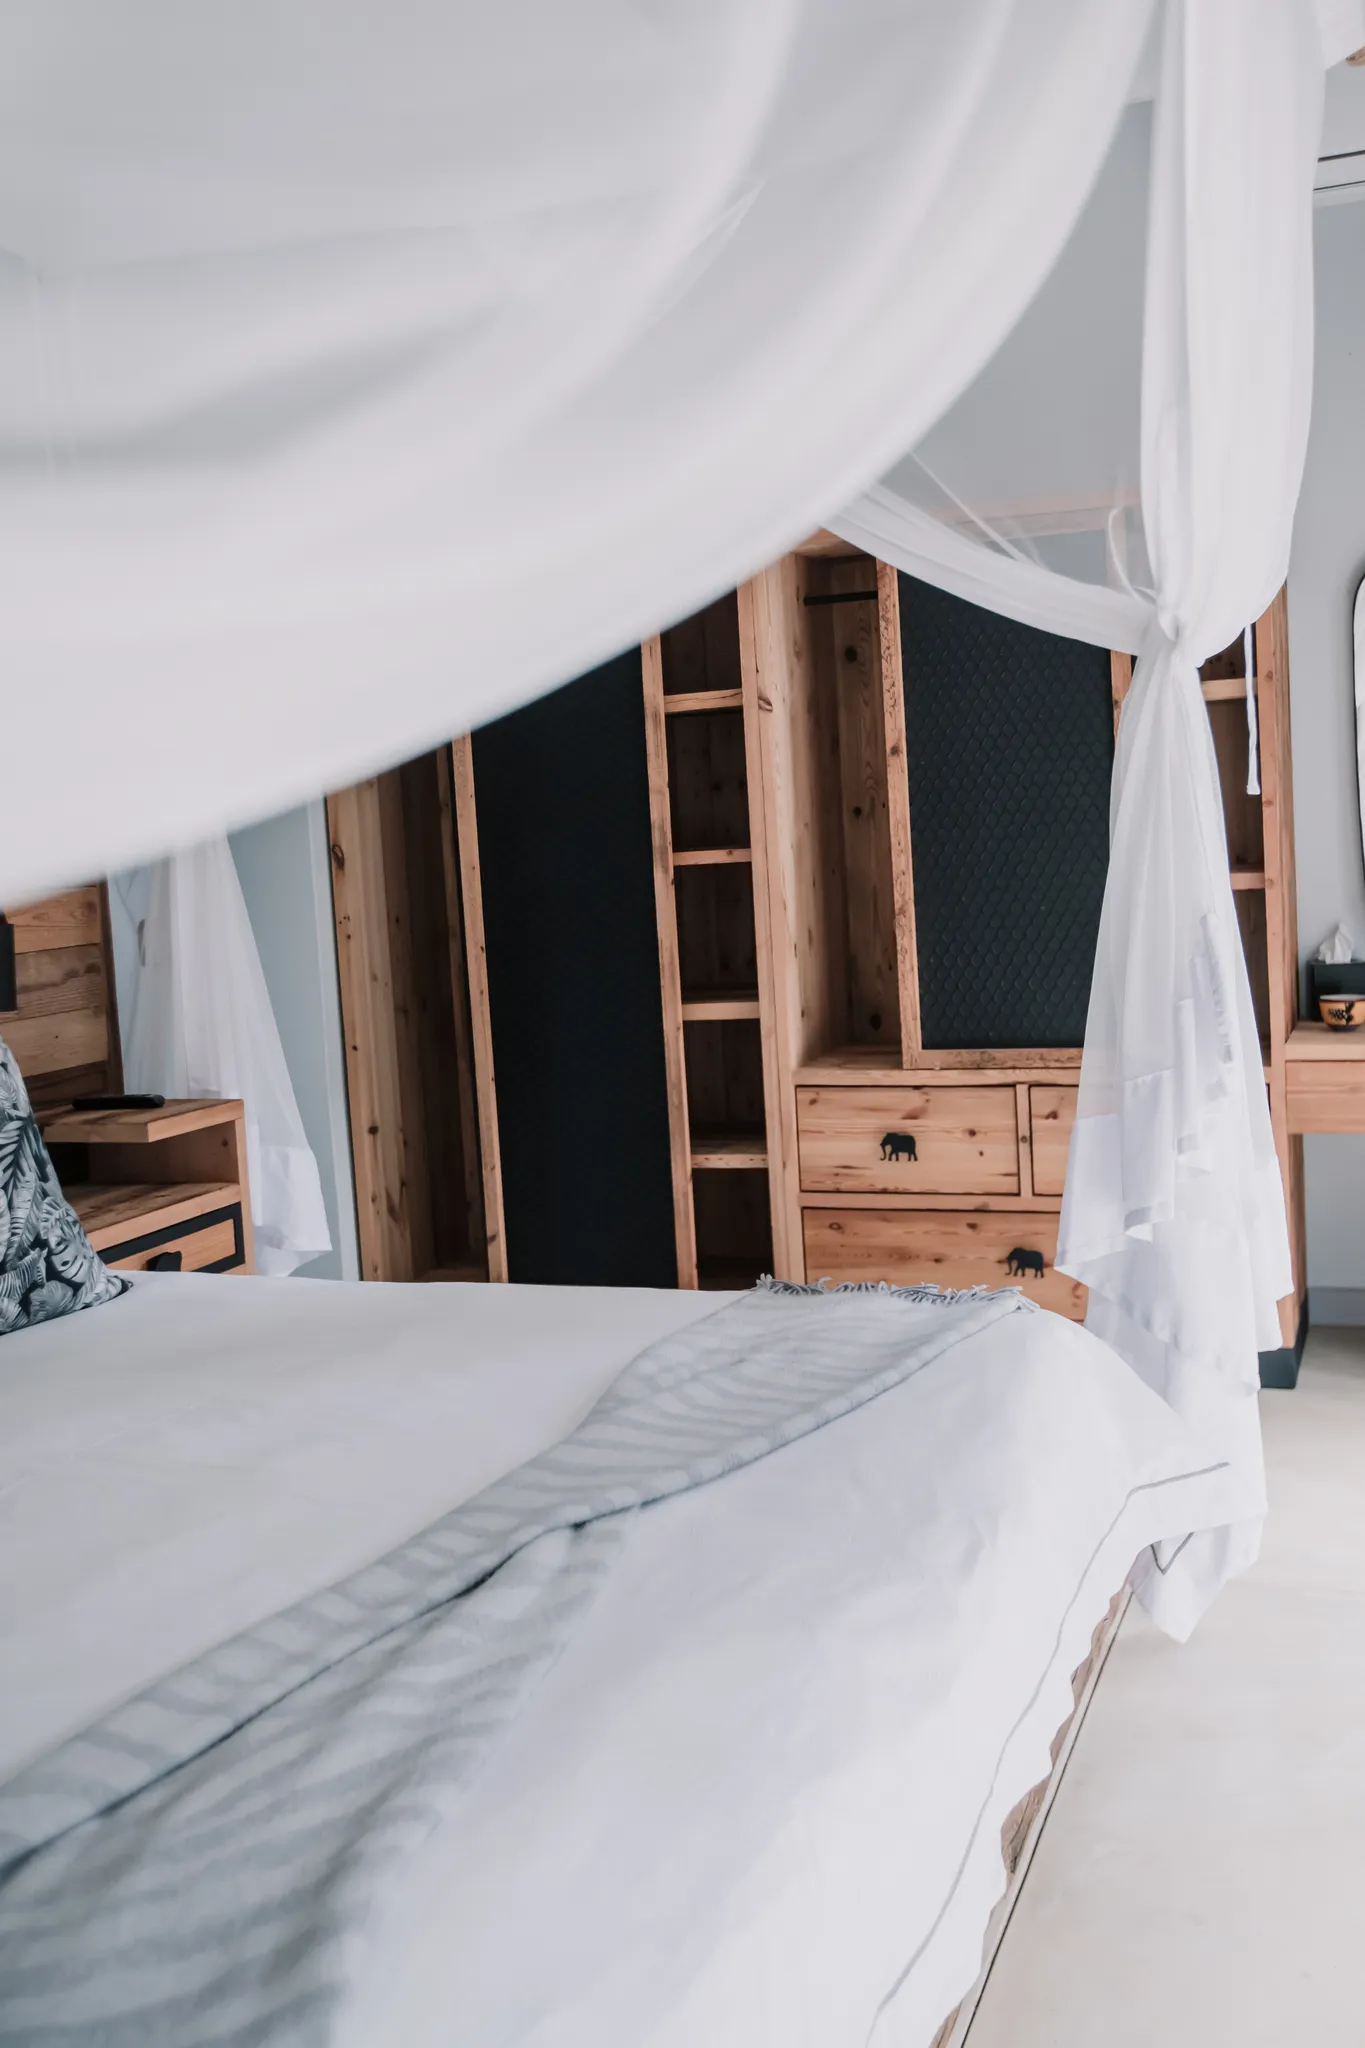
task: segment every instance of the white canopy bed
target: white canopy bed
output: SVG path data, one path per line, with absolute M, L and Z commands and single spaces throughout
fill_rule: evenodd
M 720 5 L 645 18 L 608 0 L 571 20 L 532 1 L 469 22 L 420 0 L 317 27 L 305 2 L 208 26 L 157 0 L 128 0 L 116 28 L 86 0 L 44 0 L 0 26 L 0 356 L 0 615 L 11 759 L 39 760 L 62 704 L 61 790 L 18 779 L 0 817 L 0 894 L 11 898 L 198 839 L 462 731 L 705 602 L 821 524 L 915 574 L 1022 620 L 1139 655 L 1118 738 L 1112 856 L 1057 1261 L 1089 1286 L 1091 1327 L 1149 1383 L 1144 1390 L 1089 1336 L 1021 1315 L 835 1427 L 642 1517 L 624 1569 L 506 1738 L 454 1831 L 414 1848 L 418 1868 L 329 2039 L 373 2039 L 376 2011 L 409 2040 L 768 2039 L 924 2043 L 973 1974 L 1004 1812 L 1040 1776 L 1088 1635 L 1137 1550 L 1139 1597 L 1178 1636 L 1256 1551 L 1264 1505 L 1254 1381 L 1289 1274 L 1284 1219 L 1196 666 L 1261 612 L 1283 579 L 1309 407 L 1311 190 L 1323 67 L 1365 41 L 1358 0 L 977 0 L 957 6 Z M 138 1285 L 129 1301 L 13 1338 L 0 1355 L 18 1569 L 7 1626 L 27 1679 L 4 1724 L 9 1771 L 194 1655 L 367 1561 L 561 1434 L 645 1341 L 712 1303 L 454 1289 L 361 1291 L 188 1281 Z M 1042 407 L 1050 273 L 1114 147 L 1149 30 L 1158 62 L 1137 240 L 1110 252 L 1140 305 L 1141 361 L 1102 389 Z M 686 1704 L 700 1673 L 732 1691 L 739 1721 L 786 1666 L 747 1670 L 742 1648 L 825 1624 L 866 1685 L 855 1702 L 802 1666 L 815 1733 L 798 1767 L 759 1714 L 741 1739 Z M 912 1612 L 875 1572 L 784 1610 L 786 1578 L 759 1537 L 780 1526 L 786 1542 L 932 1559 Z M 725 1930 L 671 1947 L 664 2000 L 621 1924 L 677 1925 L 717 1886 L 734 1906 Z M 659 1744 L 696 1735 L 729 1856 L 693 1831 Z M 561 1897 L 568 1865 L 575 1913 L 529 1971 L 510 1943 L 523 1902 Z M 481 1406 L 494 1356 L 529 1386 L 512 1441 Z M 733 1610 L 704 1579 L 709 1544 L 757 1545 Z M 841 1913 L 839 1984 L 781 1973 Z M 662 1602 L 669 1533 L 694 1515 L 696 1581 Z M 621 1741 L 604 1743 L 592 1660 L 620 1679 Z M 78 1656 L 94 1598 L 114 1620 L 97 1681 Z M 934 1783 L 963 1807 L 908 1845 Z M 1044 436 L 989 432 L 1000 407 L 1059 424 Z M 453 1926 L 471 1930 L 458 1993 L 440 1988 Z M 449 1472 L 446 1445 L 478 1439 L 487 1463 Z M 237 1471 L 206 1521 L 202 1467 Z M 40 1540 L 53 1562 L 38 1592 L 25 1573 Z M 945 1774 L 943 1726 L 971 1737 Z M 89 1502 L 72 1537 L 62 1488 Z M 480 2022 L 452 2035 L 447 1996 Z M 290 1532 L 262 1567 L 260 1532 Z M 962 1623 L 990 1615 L 970 1655 Z

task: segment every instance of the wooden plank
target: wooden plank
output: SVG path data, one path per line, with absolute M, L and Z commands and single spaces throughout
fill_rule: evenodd
M 867 1192 L 815 1191 L 801 1195 L 801 1209 L 836 1208 L 918 1211 L 965 1211 L 986 1213 L 1059 1212 L 1062 1205 L 1059 1197 L 1039 1194 L 993 1194 L 937 1192 L 918 1194 L 885 1191 Z
M 897 907 L 888 822 L 888 709 L 883 679 L 881 607 L 861 602 L 838 608 L 829 621 L 837 702 L 844 887 L 848 917 L 847 958 L 849 1030 L 856 1041 L 901 1049 Z M 862 557 L 828 565 L 827 592 L 865 590 L 876 574 L 872 564 Z M 904 824 L 908 841 L 908 794 Z
M 886 808 L 889 833 L 902 1064 L 917 1065 L 923 1053 L 913 875 L 913 864 L 898 579 L 891 564 L 876 563 L 886 775 Z
M 666 716 L 690 713 L 743 708 L 743 690 L 731 689 L 674 692 L 664 697 L 663 709 Z
M 1081 1065 L 1081 1049 L 1017 1049 L 937 1050 L 924 1056 L 912 1075 L 917 1084 L 938 1086 L 975 1085 L 987 1076 L 993 1082 L 1056 1079 L 1060 1084 L 1072 1078 Z M 879 1048 L 846 1047 L 799 1065 L 792 1076 L 798 1084 L 814 1086 L 898 1085 L 910 1077 L 901 1066 L 888 1064 Z
M 1201 681 L 1202 693 L 1207 703 L 1245 702 L 1246 686 L 1244 677 L 1230 676 Z
M 663 655 L 659 637 L 643 642 L 641 654 L 652 857 L 658 942 L 675 1243 L 679 1288 L 695 1288 L 698 1283 L 695 1220 L 692 1195 L 689 1121 L 683 1024 L 687 1014 L 683 1004 L 673 869 L 672 825 L 664 699 Z
M 1110 650 L 1111 690 L 1114 730 L 1117 736 L 1123 704 L 1131 686 L 1133 662 L 1132 655 L 1116 650 Z
M 1365 1065 L 1358 1059 L 1338 1061 L 1292 1059 L 1285 1063 L 1285 1107 L 1287 1132 L 1293 1136 L 1328 1133 L 1365 1134 Z
M 39 1117 L 41 1128 L 46 1142 L 154 1145 L 231 1121 L 244 1107 L 238 1099 L 171 1099 L 159 1108 L 129 1108 L 113 1110 L 65 1109 Z
M 1054 1268 L 1058 1218 L 1054 1212 L 1006 1213 L 925 1212 L 912 1216 L 900 1210 L 807 1209 L 804 1214 L 807 1272 L 836 1281 L 885 1281 L 894 1285 L 933 1284 L 955 1288 L 1016 1285 L 1037 1304 L 1079 1321 L 1085 1314 L 1086 1289 Z M 1010 1253 L 1017 1250 L 1036 1253 L 1043 1266 L 1043 1276 L 1010 1272 Z
M 186 1230 L 184 1234 L 125 1257 L 108 1259 L 106 1263 L 114 1271 L 146 1271 L 156 1259 L 179 1252 L 182 1272 L 201 1271 L 229 1259 L 236 1261 L 236 1229 L 229 1218 L 204 1227 Z M 143 1235 L 139 1228 L 133 1235 Z
M 717 1021 L 751 1018 L 761 1020 L 761 1010 L 758 995 L 732 994 L 722 992 L 700 992 L 681 1000 L 681 1016 L 684 1022 Z
M 689 866 L 719 866 L 735 864 L 751 864 L 754 855 L 750 846 L 728 846 L 686 850 L 674 849 L 672 857 L 674 868 Z
M 493 1045 L 482 896 L 472 741 L 467 735 L 451 743 L 456 827 L 459 856 L 473 1064 L 477 1104 L 488 1281 L 503 1284 L 509 1277 L 502 1184 Z
M 766 577 L 740 587 L 738 597 L 744 724 L 753 871 L 756 964 L 760 1006 L 759 1025 L 774 1272 L 779 1278 L 800 1279 L 805 1272 L 797 1192 L 799 1180 L 794 1098 L 790 1082 L 789 1010 L 794 962 L 790 955 L 780 853 L 773 843 L 774 821 L 770 807 L 768 780 L 772 767 L 771 740 L 773 672 L 772 620 Z
M 25 1077 L 39 1077 L 72 1069 L 96 1067 L 103 1073 L 107 1069 L 108 1035 L 106 1012 L 103 1007 L 26 1017 L 21 1010 L 6 1017 L 3 1035 Z
M 1365 1062 L 1365 1029 L 1349 1032 L 1332 1031 L 1319 1017 L 1296 1022 L 1286 1042 L 1286 1056 L 1289 1061 Z
M 1294 1276 L 1294 1291 L 1280 1305 L 1281 1335 L 1287 1346 L 1295 1343 L 1307 1290 L 1307 1250 L 1302 1138 L 1293 1129 L 1290 1105 L 1290 1074 L 1285 1060 L 1297 1016 L 1299 976 L 1290 717 L 1287 594 L 1283 586 L 1255 626 L 1254 643 L 1259 732 L 1263 859 L 1266 875 L 1264 906 L 1271 1120 L 1284 1188 Z
M 1019 1194 L 1020 1182 L 1015 1090 L 1007 1086 L 941 1089 L 904 1086 L 890 1088 L 800 1088 L 796 1093 L 802 1191 L 822 1190 L 931 1193 Z
M 1075 1087 L 1034 1084 L 1028 1090 L 1033 1152 L 1033 1184 L 1038 1193 L 1061 1196 L 1064 1190 L 1071 1134 L 1076 1112 L 1078 1091 Z
M 172 1183 L 159 1187 L 140 1182 L 78 1183 L 64 1191 L 95 1250 L 190 1220 L 196 1216 L 238 1200 L 239 1186 L 233 1181 Z
M 416 967 L 413 942 L 414 894 L 419 885 L 420 864 L 409 862 L 403 767 L 377 777 L 377 796 L 382 852 L 387 943 L 393 1006 L 393 1046 L 396 1059 L 402 1163 L 400 1205 L 407 1241 L 407 1278 L 413 1278 L 435 1264 L 426 1140 L 427 1110 L 423 1088 Z
M 763 1135 L 731 1132 L 692 1132 L 690 1142 L 690 1156 L 693 1169 L 730 1170 L 766 1168 L 768 1164 L 768 1149 Z
M 401 1100 L 379 786 L 374 778 L 327 797 L 339 987 L 345 1047 L 361 1274 L 367 1280 L 408 1280 L 414 1276 L 407 1224 Z
M 448 970 L 454 1026 L 455 1075 L 459 1117 L 461 1174 L 471 1251 L 477 1246 L 481 1260 L 486 1247 L 479 1137 L 479 1118 L 469 1002 L 469 983 L 456 829 L 452 751 L 448 745 L 437 751 L 437 773 Z M 482 1264 L 467 1271 L 487 1278 Z
M 1015 1083 L 1018 1154 L 1019 1190 L 1021 1196 L 1031 1198 L 1035 1191 L 1033 1152 L 1033 1128 L 1030 1107 L 1030 1092 L 1027 1084 Z
M 6 915 L 14 928 L 16 955 L 58 947 L 100 945 L 102 941 L 101 885 L 93 883 L 7 910 Z
M 18 1007 L 15 1013 L 30 1017 L 101 1008 L 105 1001 L 107 987 L 103 949 L 97 944 L 32 950 L 17 956 L 16 967 Z
M 1230 873 L 1230 882 L 1233 890 L 1262 891 L 1267 888 L 1267 876 L 1264 870 L 1257 870 L 1242 868 L 1231 868 Z

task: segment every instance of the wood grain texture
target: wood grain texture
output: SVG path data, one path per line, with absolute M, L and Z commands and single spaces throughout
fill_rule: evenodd
M 197 1215 L 226 1206 L 239 1197 L 236 1181 L 179 1182 L 160 1190 L 140 1182 L 94 1182 L 75 1185 L 65 1192 L 95 1250 L 193 1219 Z
M 102 936 L 100 885 L 93 883 L 15 908 L 6 908 L 6 915 L 14 928 L 16 955 L 57 947 L 100 945 Z
M 685 1023 L 673 865 L 672 812 L 669 782 L 669 751 L 664 706 L 664 663 L 662 642 L 657 636 L 642 645 L 642 678 L 655 904 L 658 940 L 670 1156 L 670 1173 L 679 1288 L 695 1288 L 698 1283 L 696 1235 L 692 1195 L 690 1136 L 684 1030 Z
M 1285 1108 L 1288 1135 L 1331 1133 L 1365 1134 L 1365 1063 L 1358 1061 L 1294 1060 L 1287 1061 L 1285 1080 Z
M 783 702 L 783 681 L 779 671 L 774 593 L 780 615 L 784 579 L 772 570 L 739 588 L 738 611 L 753 872 L 756 964 L 759 989 L 759 1034 L 774 1272 L 780 1279 L 804 1278 L 794 1093 L 790 1082 L 794 1021 L 799 1009 L 796 962 L 791 933 L 786 850 L 777 840 L 778 792 L 774 784 L 773 693 Z
M 373 778 L 327 797 L 339 986 L 345 1048 L 361 1272 L 366 1280 L 409 1280 L 415 1276 L 408 1227 L 401 1093 L 384 856 L 384 839 L 379 778 Z
M 743 708 L 743 690 L 725 689 L 670 693 L 665 698 L 664 709 L 667 716 L 700 712 Z
M 829 607 L 826 615 L 837 704 L 840 814 L 847 925 L 847 1031 L 852 1040 L 901 1050 L 900 981 L 897 934 L 897 898 L 892 865 L 892 833 L 888 816 L 887 708 L 883 684 L 880 608 L 864 600 Z M 827 565 L 827 594 L 867 590 L 876 578 L 875 566 L 864 557 Z M 904 826 L 907 858 L 909 821 L 907 793 Z
M 35 1107 L 70 1098 L 80 1092 L 116 1092 L 122 1089 L 122 1067 L 105 884 L 100 881 L 7 910 L 14 933 L 18 1005 L 1 1019 L 4 1036 L 23 1072 Z
M 483 909 L 472 742 L 466 735 L 451 744 L 456 828 L 461 875 L 461 895 L 473 1066 L 477 1104 L 488 1281 L 505 1284 L 509 1276 L 505 1226 L 492 1028 Z
M 230 1219 L 216 1222 L 205 1227 L 188 1229 L 185 1233 L 128 1256 L 107 1258 L 106 1264 L 115 1271 L 146 1271 L 158 1259 L 168 1254 L 180 1254 L 182 1272 L 202 1271 L 225 1260 L 234 1261 L 229 1271 L 236 1269 L 236 1232 Z
M 1078 1095 L 1077 1088 L 1034 1084 L 1028 1089 L 1033 1165 L 1033 1186 L 1038 1193 L 1059 1196 L 1063 1193 L 1071 1133 L 1075 1118 Z
M 804 1191 L 1018 1194 L 1020 1184 L 1015 1090 L 1009 1086 L 936 1089 L 905 1086 L 894 1088 L 797 1089 L 801 1183 Z M 915 1157 L 884 1157 L 899 1143 L 903 1151 L 913 1142 Z
M 810 1209 L 804 1212 L 806 1267 L 812 1278 L 826 1277 L 833 1281 L 886 1281 L 897 1286 L 930 1283 L 952 1288 L 1019 1285 L 1028 1298 L 1073 1320 L 1084 1319 L 1086 1295 L 1085 1287 L 1054 1270 L 1058 1218 L 1055 1213 L 919 1212 L 912 1217 L 902 1210 Z M 1015 1276 L 1008 1271 L 1009 1253 L 1017 1248 L 1040 1252 L 1045 1266 L 1042 1279 Z
M 33 1017 L 100 1008 L 103 1004 L 107 985 L 104 953 L 101 945 L 80 945 L 28 951 L 16 957 L 18 1010 L 7 1014 Z
M 238 1099 L 171 1099 L 158 1108 L 129 1108 L 106 1110 L 85 1110 L 70 1108 L 44 1114 L 38 1119 L 47 1142 L 157 1145 L 193 1132 L 215 1128 L 235 1119 L 244 1109 Z
M 1262 862 L 1264 869 L 1264 1008 L 1258 1011 L 1268 1044 L 1270 1111 L 1285 1197 L 1294 1276 L 1294 1291 L 1280 1304 L 1281 1335 L 1287 1346 L 1295 1343 L 1307 1289 L 1307 1253 L 1302 1138 L 1297 1134 L 1290 1106 L 1291 1081 L 1286 1059 L 1297 1013 L 1299 977 L 1290 718 L 1287 595 L 1283 586 L 1256 624 L 1254 637 L 1260 752 Z M 1302 1113 L 1319 1112 L 1324 1105 L 1309 1103 Z
M 889 838 L 902 1062 L 907 1066 L 917 1065 L 923 1055 L 913 874 L 913 863 L 898 580 L 895 568 L 879 561 L 876 566 L 883 703 L 887 822 Z
M 106 1072 L 109 1040 L 106 1009 L 102 1003 L 85 1009 L 25 1016 L 23 1009 L 6 1017 L 3 1035 L 26 1079 L 51 1076 L 55 1078 L 74 1070 L 96 1070 L 102 1075 Z M 102 1081 L 93 1092 L 103 1092 Z
M 911 1075 L 898 1065 L 889 1065 L 877 1048 L 844 1047 L 799 1066 L 795 1072 L 796 1083 L 815 1086 L 897 1085 L 910 1078 L 918 1085 L 943 1086 L 978 1085 L 986 1075 L 994 1083 L 1016 1083 L 1027 1080 L 1073 1081 L 1082 1061 L 1079 1049 L 1024 1049 L 937 1050 L 923 1058 Z
M 464 1274 L 486 1278 L 487 1244 L 479 1134 L 479 1113 L 469 999 L 469 979 L 456 825 L 453 758 L 450 746 L 437 750 L 437 784 L 440 819 L 441 875 L 445 911 L 446 965 L 450 989 L 458 1114 L 460 1171 L 471 1262 L 458 1268 Z

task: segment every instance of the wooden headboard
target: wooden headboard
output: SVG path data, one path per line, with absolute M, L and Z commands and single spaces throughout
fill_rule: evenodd
M 15 933 L 18 1009 L 0 1012 L 0 1033 L 17 1060 L 35 1108 L 48 1108 L 86 1093 L 119 1092 L 123 1085 L 106 886 L 100 881 L 5 911 Z

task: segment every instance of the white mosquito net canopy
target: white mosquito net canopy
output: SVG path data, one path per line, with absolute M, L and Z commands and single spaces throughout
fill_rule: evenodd
M 1091 1320 L 1203 1433 L 1226 1474 L 1227 1525 L 1147 1564 L 1142 1594 L 1165 1627 L 1184 1634 L 1223 1578 L 1253 1556 L 1264 1504 L 1255 1400 L 1256 1350 L 1279 1343 L 1274 1300 L 1290 1288 L 1283 1212 L 1196 665 L 1261 612 L 1283 579 L 1308 419 L 1312 321 L 1310 211 L 1324 68 L 1365 41 L 1359 0 L 590 0 L 455 7 L 447 0 L 246 0 L 226 11 L 165 0 L 11 0 L 0 18 L 0 631 L 7 771 L 0 813 L 0 903 L 195 841 L 413 754 L 593 665 L 715 596 L 824 523 L 911 572 L 1020 620 L 1139 656 L 1118 739 L 1111 858 L 1058 1261 L 1091 1287 Z

